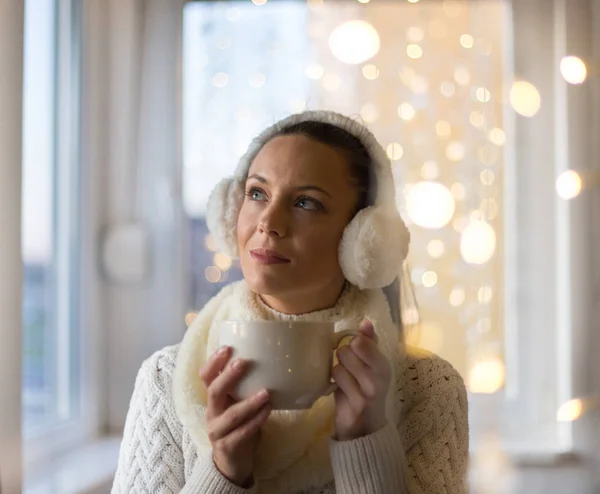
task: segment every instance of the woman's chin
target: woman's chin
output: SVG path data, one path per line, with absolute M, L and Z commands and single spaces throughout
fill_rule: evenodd
M 252 273 L 244 273 L 244 277 L 249 286 L 252 291 L 260 295 L 275 295 L 282 294 L 297 286 L 297 282 L 293 282 L 293 277 L 284 275 L 280 273 L 267 272 L 270 270 L 257 269 L 259 270 L 253 270 Z

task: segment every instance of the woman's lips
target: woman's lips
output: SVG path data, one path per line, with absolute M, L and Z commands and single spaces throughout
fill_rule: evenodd
M 259 248 L 250 250 L 250 256 L 256 261 L 262 264 L 281 264 L 288 263 L 291 261 L 289 259 L 273 250 Z

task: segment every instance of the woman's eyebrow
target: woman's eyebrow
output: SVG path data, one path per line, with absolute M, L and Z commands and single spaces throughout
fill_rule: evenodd
M 318 186 L 314 185 L 302 185 L 304 186 L 299 186 L 294 189 L 300 191 L 306 191 L 313 190 L 318 191 L 326 195 L 332 199 L 332 195 L 324 189 Z M 247 179 L 254 179 L 262 183 L 267 184 L 269 183 L 267 179 L 260 175 L 256 174 L 252 174 L 247 177 Z

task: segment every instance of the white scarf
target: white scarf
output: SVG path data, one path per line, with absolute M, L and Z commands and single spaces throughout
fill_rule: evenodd
M 218 340 L 217 322 L 225 320 L 291 320 L 334 321 L 336 333 L 346 329 L 357 329 L 364 319 L 369 319 L 373 324 L 378 337 L 380 350 L 392 362 L 398 358 L 399 346 L 398 331 L 391 318 L 388 304 L 381 290 L 361 290 L 351 285 L 345 290 L 334 308 L 297 316 L 281 314 L 265 306 L 249 288 L 244 280 L 226 287 L 206 305 L 187 330 L 179 349 L 173 379 L 173 394 L 175 407 L 178 417 L 188 432 L 199 454 L 210 454 L 211 448 L 207 433 L 205 414 L 207 400 L 206 389 L 199 376 L 199 370 L 217 348 Z M 333 475 L 329 455 L 329 442 L 334 426 L 334 396 L 319 398 L 310 410 L 273 411 L 264 426 L 257 452 L 254 475 L 261 493 L 296 492 L 325 485 L 333 479 Z M 393 389 L 389 389 L 387 400 L 387 416 L 390 421 L 394 419 Z M 390 381 L 395 384 L 395 375 Z

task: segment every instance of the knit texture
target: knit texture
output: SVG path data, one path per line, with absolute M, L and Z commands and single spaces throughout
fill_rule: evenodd
M 452 366 L 433 354 L 409 347 L 392 361 L 395 376 L 390 393 L 393 412 L 386 427 L 371 435 L 351 441 L 338 442 L 328 437 L 318 449 L 296 459 L 291 471 L 303 478 L 288 478 L 285 484 L 258 484 L 252 489 L 242 489 L 230 483 L 214 466 L 210 453 L 191 432 L 195 424 L 186 427 L 177 412 L 173 392 L 173 381 L 177 379 L 176 364 L 183 344 L 165 348 L 146 360 L 139 371 L 126 422 L 118 467 L 113 487 L 114 493 L 147 492 L 192 492 L 210 494 L 264 493 L 277 492 L 284 494 L 351 493 L 380 494 L 409 492 L 413 494 L 454 494 L 466 492 L 466 475 L 468 455 L 468 421 L 466 391 L 462 379 Z M 277 314 L 262 311 L 265 318 L 279 318 Z M 282 446 L 275 446 L 272 455 L 277 455 Z M 337 308 L 335 317 L 344 317 Z M 300 420 L 299 428 L 307 425 Z

